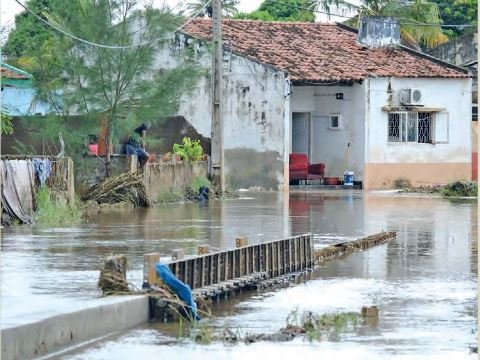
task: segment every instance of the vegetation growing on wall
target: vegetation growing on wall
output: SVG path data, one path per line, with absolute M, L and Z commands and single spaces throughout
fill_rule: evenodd
M 192 140 L 188 137 L 184 137 L 182 141 L 183 145 L 178 144 L 174 144 L 173 148 L 173 152 L 181 157 L 181 160 L 189 162 L 190 161 L 200 161 L 204 155 L 202 147 L 199 140 Z

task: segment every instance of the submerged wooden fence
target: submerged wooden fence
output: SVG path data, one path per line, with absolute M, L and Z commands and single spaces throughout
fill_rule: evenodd
M 313 238 L 311 234 L 305 234 L 284 239 L 252 245 L 247 245 L 241 242 L 237 242 L 237 248 L 213 253 L 204 254 L 191 258 L 172 261 L 167 263 L 177 278 L 189 285 L 193 290 L 255 274 L 261 274 L 266 278 L 271 278 L 306 269 L 312 268 L 314 264 L 313 243 Z M 154 265 L 160 260 L 160 253 L 146 254 L 144 260 L 144 280 L 150 285 L 157 285 L 161 283 L 155 271 Z

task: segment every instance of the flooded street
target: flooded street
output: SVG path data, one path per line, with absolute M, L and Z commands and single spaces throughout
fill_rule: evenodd
M 290 193 L 290 198 L 278 193 L 244 193 L 241 199 L 211 203 L 207 206 L 199 204 L 173 205 L 138 211 L 120 211 L 97 216 L 84 225 L 69 228 L 15 227 L 2 232 L 1 284 L 2 288 L 2 328 L 102 301 L 96 288 L 101 261 L 111 253 L 125 253 L 130 261 L 130 280 L 140 287 L 143 267 L 143 253 L 160 252 L 168 256 L 173 248 L 184 248 L 187 254 L 195 254 L 198 245 L 209 244 L 213 250 L 234 247 L 235 236 L 248 236 L 250 244 L 308 232 L 314 233 L 316 247 L 386 230 L 397 231 L 397 238 L 384 245 L 327 263 L 313 272 L 311 281 L 275 290 L 245 293 L 215 307 L 214 318 L 203 321 L 219 332 L 226 327 L 242 333 L 271 333 L 279 330 L 292 310 L 317 312 L 358 311 L 365 305 L 377 305 L 381 309 L 378 326 L 361 326 L 341 334 L 340 341 L 309 342 L 299 339 L 285 343 L 261 343 L 230 346 L 215 342 L 209 345 L 198 345 L 185 338 L 178 339 L 179 327 L 173 324 L 147 325 L 60 357 L 64 359 L 132 359 L 141 354 L 142 360 L 163 357 L 174 359 L 276 358 L 310 357 L 368 359 L 473 359 L 477 356 L 469 353 L 469 346 L 476 344 L 477 330 L 477 203 L 472 201 L 451 201 L 438 198 L 356 192 Z

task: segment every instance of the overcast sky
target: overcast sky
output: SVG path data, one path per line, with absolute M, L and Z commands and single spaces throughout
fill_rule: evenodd
M 16 14 L 22 11 L 22 8 L 13 0 L 0 0 L 0 19 L 2 25 L 7 25 L 14 24 L 14 18 Z M 245 12 L 249 12 L 254 10 L 259 7 L 262 0 L 240 0 L 240 3 L 238 7 L 240 11 Z M 176 6 L 180 3 L 188 3 L 190 0 L 153 0 L 154 5 L 159 6 L 165 3 L 172 7 Z M 18 0 L 25 4 L 26 1 L 27 0 Z

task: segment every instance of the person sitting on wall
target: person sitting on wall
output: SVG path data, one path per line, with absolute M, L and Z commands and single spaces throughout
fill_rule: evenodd
M 141 138 L 144 134 L 150 127 L 150 122 L 144 123 L 140 125 L 134 129 L 134 135 L 130 136 L 125 146 L 125 151 L 127 155 L 137 155 L 139 161 L 140 167 L 144 166 L 149 159 L 149 155 L 141 145 Z

